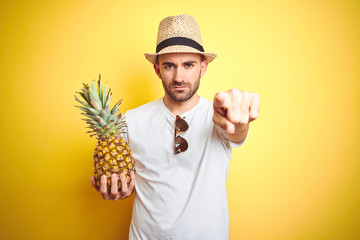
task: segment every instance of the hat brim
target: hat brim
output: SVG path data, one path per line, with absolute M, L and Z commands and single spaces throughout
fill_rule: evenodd
M 164 54 L 171 53 L 197 53 L 203 55 L 208 63 L 209 63 L 214 60 L 217 56 L 217 54 L 216 53 L 206 52 L 202 52 L 198 50 L 188 46 L 180 45 L 172 45 L 174 46 L 170 46 L 163 49 L 158 53 L 150 54 L 152 53 L 146 53 L 144 54 L 146 59 L 151 63 L 154 64 L 157 60 L 157 56 Z

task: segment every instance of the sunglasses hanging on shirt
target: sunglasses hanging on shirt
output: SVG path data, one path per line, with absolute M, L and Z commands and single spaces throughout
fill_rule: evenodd
M 174 143 L 174 154 L 178 154 L 182 152 L 185 152 L 188 148 L 188 143 L 184 138 L 177 134 L 181 133 L 179 132 L 183 132 L 187 131 L 188 127 L 188 125 L 186 121 L 184 119 L 177 115 L 176 117 L 175 124 Z

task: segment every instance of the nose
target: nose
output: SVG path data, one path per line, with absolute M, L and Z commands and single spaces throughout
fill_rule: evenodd
M 178 67 L 175 69 L 174 76 L 173 80 L 176 82 L 181 83 L 185 80 L 184 75 L 184 71 L 179 67 Z

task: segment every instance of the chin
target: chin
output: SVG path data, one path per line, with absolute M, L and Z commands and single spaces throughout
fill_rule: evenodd
M 188 100 L 192 97 L 192 95 L 182 94 L 177 94 L 179 95 L 171 96 L 171 97 L 174 101 L 179 102 L 184 102 Z

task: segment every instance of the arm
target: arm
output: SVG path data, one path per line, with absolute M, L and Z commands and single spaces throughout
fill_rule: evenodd
M 260 106 L 260 100 L 259 96 L 255 93 L 251 93 L 246 91 L 240 91 L 237 89 L 232 89 L 226 92 L 219 92 L 215 95 L 213 103 L 214 110 L 213 121 L 217 127 L 221 131 L 222 131 L 227 139 L 232 142 L 237 143 L 244 141 L 248 131 L 249 127 L 249 123 L 258 118 Z
M 111 179 L 111 190 L 112 191 L 108 192 L 107 187 L 107 177 L 103 174 L 101 178 L 100 188 L 96 186 L 94 176 L 91 177 L 91 182 L 93 187 L 99 192 L 100 192 L 104 200 L 114 200 L 123 199 L 128 197 L 133 193 L 135 186 L 135 175 L 134 171 L 130 171 L 130 176 L 131 180 L 129 185 L 128 187 L 125 175 L 124 173 L 120 174 L 121 187 L 121 191 L 119 193 L 118 188 L 118 181 L 119 175 L 117 174 L 112 174 Z

